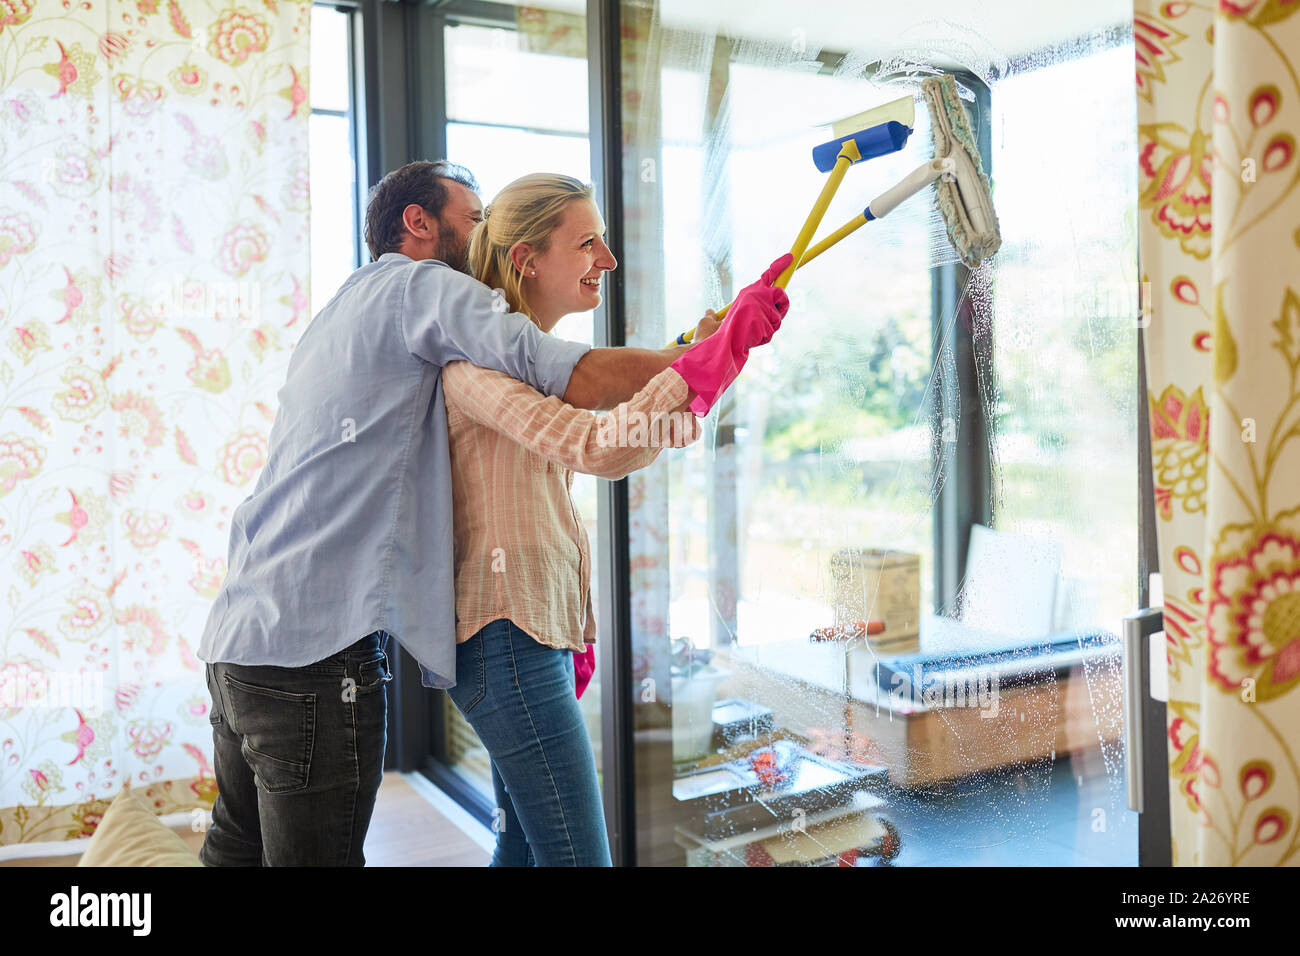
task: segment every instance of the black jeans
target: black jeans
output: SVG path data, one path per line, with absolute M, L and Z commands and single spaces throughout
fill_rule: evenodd
M 387 712 L 385 686 L 392 677 L 386 652 L 388 635 L 381 630 L 314 664 L 294 668 L 217 663 L 206 665 L 207 684 L 213 701 L 210 719 L 213 730 L 218 797 L 199 857 L 207 866 L 364 866 L 363 845 L 383 772 Z

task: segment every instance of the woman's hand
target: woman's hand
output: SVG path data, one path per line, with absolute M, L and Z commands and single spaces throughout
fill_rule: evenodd
M 718 319 L 714 310 L 709 309 L 700 321 L 695 328 L 692 344 L 700 342 L 712 335 L 720 327 L 722 320 Z
M 792 260 L 791 253 L 786 253 L 773 263 L 760 279 L 741 290 L 718 333 L 707 341 L 695 343 L 671 365 L 695 394 L 689 408 L 698 417 L 703 417 L 740 372 L 752 348 L 767 343 L 779 327 L 789 307 L 789 300 L 784 290 L 772 284 Z

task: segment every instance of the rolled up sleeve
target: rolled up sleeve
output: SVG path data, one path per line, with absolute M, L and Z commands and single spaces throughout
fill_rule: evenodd
M 401 312 L 402 331 L 410 353 L 439 367 L 458 360 L 502 372 L 546 394 L 563 398 L 575 366 L 591 346 L 560 339 L 543 332 L 523 314 L 502 311 L 502 300 L 481 283 L 435 259 L 416 262 L 405 289 Z
M 684 448 L 698 439 L 703 431 L 694 415 L 682 409 L 690 388 L 672 367 L 664 369 L 630 400 L 600 415 L 568 405 L 556 397 L 543 397 L 535 390 L 500 373 L 457 361 L 445 367 L 443 378 L 449 421 L 461 416 L 498 432 L 535 453 L 572 470 L 615 481 L 652 463 L 664 447 Z M 640 433 L 629 434 L 629 421 L 639 421 Z

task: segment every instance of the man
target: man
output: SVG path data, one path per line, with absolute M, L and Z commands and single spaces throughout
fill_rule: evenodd
M 387 641 L 393 635 L 436 679 L 428 686 L 454 685 L 455 667 L 451 478 L 440 368 L 458 358 L 506 373 L 580 408 L 609 408 L 631 397 L 684 350 L 597 349 L 545 335 L 523 315 L 505 312 L 492 291 L 462 272 L 469 233 L 483 217 L 476 182 L 466 168 L 443 161 L 412 163 L 390 173 L 370 191 L 365 232 L 373 261 L 356 271 L 312 320 L 294 349 L 270 436 L 269 455 L 253 491 L 232 516 L 227 576 L 211 610 L 198 653 L 206 665 L 219 795 L 200 856 L 206 865 L 364 865 L 363 845 L 381 777 L 386 738 Z M 706 318 L 697 334 L 706 337 L 717 325 Z

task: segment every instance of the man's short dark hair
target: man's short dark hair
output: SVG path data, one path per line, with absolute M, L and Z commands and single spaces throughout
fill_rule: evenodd
M 439 219 L 450 194 L 442 180 L 447 179 L 462 184 L 477 193 L 480 187 L 471 172 L 463 166 L 444 160 L 411 162 L 389 173 L 369 190 L 365 222 L 365 239 L 373 260 L 388 252 L 399 251 L 407 231 L 402 218 L 405 207 L 413 203 L 423 207 L 434 219 Z

